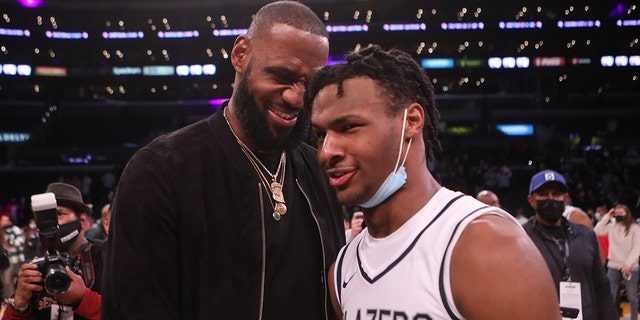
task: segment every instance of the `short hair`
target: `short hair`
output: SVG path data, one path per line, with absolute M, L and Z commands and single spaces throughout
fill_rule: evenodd
M 494 206 L 499 206 L 499 199 L 495 193 L 489 190 L 482 190 L 476 195 L 476 199 L 486 204 Z
M 409 103 L 417 102 L 424 108 L 426 117 L 423 127 L 423 135 L 425 142 L 425 150 L 428 159 L 433 159 L 435 153 L 442 151 L 441 143 L 438 138 L 438 122 L 441 116 L 435 105 L 434 96 L 434 88 L 426 73 L 408 53 L 397 49 L 383 50 L 379 45 L 371 45 L 366 48 L 348 53 L 346 63 L 325 67 L 315 74 L 307 84 L 304 100 L 305 107 L 310 108 L 318 92 L 328 85 L 337 84 L 338 88 L 337 97 L 343 96 L 344 92 L 343 84 L 345 80 L 360 77 L 366 77 L 374 80 L 381 90 L 381 94 L 389 101 L 388 114 L 392 115 L 404 109 Z
M 250 38 L 254 35 L 270 30 L 274 24 L 279 23 L 285 24 L 295 28 L 301 30 L 317 35 L 328 38 L 328 33 L 325 26 L 316 14 L 310 8 L 303 4 L 296 1 L 276 1 L 263 6 L 255 15 L 247 32 L 247 37 Z

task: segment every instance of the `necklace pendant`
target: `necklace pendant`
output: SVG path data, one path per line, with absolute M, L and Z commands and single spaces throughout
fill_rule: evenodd
M 282 191 L 283 186 L 279 183 L 277 181 L 273 181 L 270 186 L 270 189 L 272 193 L 272 197 L 274 201 L 282 203 L 285 203 Z
M 285 215 L 287 213 L 287 209 L 286 205 L 282 202 L 276 202 L 274 210 L 281 215 Z

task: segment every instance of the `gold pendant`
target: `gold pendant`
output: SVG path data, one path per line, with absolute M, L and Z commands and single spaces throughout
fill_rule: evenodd
M 283 186 L 279 183 L 275 181 L 273 181 L 270 186 L 270 189 L 272 193 L 272 197 L 274 201 L 282 203 L 285 203 L 282 191 Z
M 286 205 L 282 202 L 276 202 L 274 210 L 280 214 L 281 215 L 285 215 L 287 211 L 287 209 Z

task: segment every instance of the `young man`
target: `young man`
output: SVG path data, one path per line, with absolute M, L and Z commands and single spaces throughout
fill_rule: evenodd
M 579 315 L 580 319 L 599 319 L 606 320 L 618 318 L 610 288 L 600 257 L 600 246 L 594 231 L 582 224 L 570 221 L 562 215 L 569 198 L 568 188 L 564 177 L 556 171 L 550 170 L 544 170 L 532 176 L 529 189 L 528 202 L 535 211 L 535 216 L 522 226 L 534 242 L 542 254 L 548 266 L 559 294 L 560 306 L 576 308 L 580 310 Z
M 305 105 L 312 105 L 312 126 L 318 137 L 318 158 L 343 204 L 363 206 L 367 228 L 342 249 L 333 267 L 329 284 L 336 313 L 343 319 L 560 319 L 560 311 L 551 278 L 542 258 L 533 244 L 515 220 L 507 213 L 498 208 L 485 205 L 473 198 L 441 187 L 427 170 L 427 158 L 440 148 L 437 133 L 438 112 L 434 105 L 432 85 L 422 69 L 407 53 L 396 50 L 385 51 L 376 45 L 348 55 L 346 64 L 332 66 L 322 70 L 310 81 L 305 96 Z
M 236 73 L 233 97 L 211 117 L 157 139 L 136 153 L 123 172 L 114 201 L 108 240 L 108 255 L 105 276 L 106 283 L 103 306 L 103 319 L 309 319 L 316 320 L 333 318 L 326 288 L 328 270 L 345 240 L 341 209 L 324 173 L 317 163 L 316 150 L 300 142 L 308 126 L 309 111 L 304 109 L 303 94 L 308 79 L 326 64 L 329 45 L 325 26 L 309 8 L 297 2 L 283 1 L 269 4 L 258 11 L 247 33 L 236 40 L 230 57 Z
M 102 262 L 102 242 L 89 242 L 84 236 L 85 231 L 82 227 L 80 219 L 82 214 L 91 215 L 91 210 L 83 201 L 81 193 L 76 187 L 68 184 L 55 182 L 48 185 L 46 192 L 53 192 L 56 200 L 60 243 L 57 248 L 61 256 L 67 254 L 70 258 L 69 262 L 74 264 L 74 271 L 67 265 L 65 270 L 71 281 L 68 290 L 61 294 L 45 293 L 43 283 L 45 275 L 40 272 L 37 265 L 33 263 L 25 263 L 20 269 L 16 290 L 3 316 L 2 320 L 35 319 L 60 319 L 64 320 L 77 319 L 100 319 Z M 57 286 L 59 282 L 51 281 L 50 285 Z

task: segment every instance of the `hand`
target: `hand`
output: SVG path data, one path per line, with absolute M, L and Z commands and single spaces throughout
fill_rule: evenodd
M 14 303 L 17 307 L 21 307 L 26 305 L 32 296 L 34 291 L 38 292 L 44 290 L 42 285 L 43 281 L 41 273 L 37 269 L 37 265 L 29 263 L 24 263 L 21 267 L 18 273 L 17 285 L 16 290 L 14 296 Z
M 627 274 L 631 273 L 631 266 L 627 265 L 624 265 L 621 270 L 622 275 Z
M 607 219 L 609 223 L 614 223 L 616 222 L 614 214 L 615 214 L 615 209 L 610 209 L 606 214 L 604 218 L 605 219 Z
M 353 216 L 351 222 L 351 234 L 354 239 L 363 229 L 362 225 L 364 221 L 364 217 L 362 212 L 356 212 Z
M 70 288 L 64 293 L 55 295 L 53 296 L 60 302 L 67 305 L 71 305 L 80 303 L 86 291 L 86 287 L 82 278 L 82 277 L 75 273 L 66 265 L 65 269 L 67 273 L 71 280 Z

